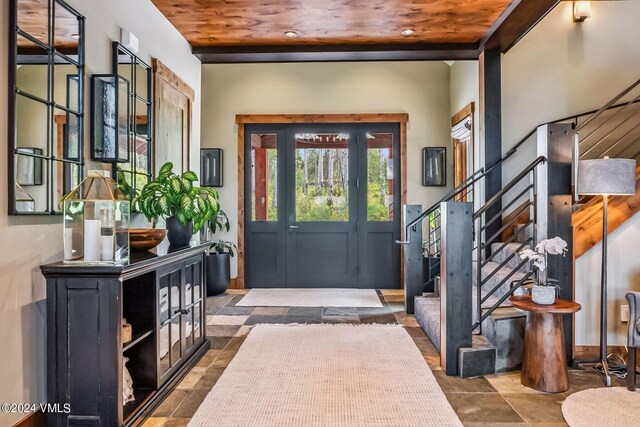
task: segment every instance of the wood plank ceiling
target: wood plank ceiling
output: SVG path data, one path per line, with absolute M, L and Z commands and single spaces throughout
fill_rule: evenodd
M 267 45 L 289 44 L 292 40 L 284 35 L 284 31 L 294 31 L 299 35 L 295 40 L 296 44 L 357 44 L 380 43 L 478 43 L 513 0 L 281 0 L 232 0 L 218 1 L 196 0 L 151 0 L 158 8 L 186 38 L 192 46 Z M 400 35 L 403 29 L 412 29 L 416 32 L 410 36 Z
M 183 35 L 191 45 L 194 53 L 205 62 L 267 62 L 334 60 L 372 60 L 477 59 L 479 52 L 493 37 L 501 48 L 514 43 L 561 0 L 151 0 L 155 5 Z M 509 28 L 508 34 L 499 33 L 502 26 Z M 402 30 L 412 29 L 412 35 L 403 35 Z M 288 31 L 296 32 L 295 38 L 284 35 Z

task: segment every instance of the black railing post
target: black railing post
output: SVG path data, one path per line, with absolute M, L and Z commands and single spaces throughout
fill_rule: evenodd
M 483 52 L 480 59 L 481 87 L 482 96 L 481 111 L 484 121 L 483 131 L 484 135 L 484 166 L 488 167 L 499 162 L 502 156 L 501 91 L 501 52 L 497 49 L 491 49 Z M 484 181 L 485 201 L 489 200 L 500 191 L 503 185 L 502 178 L 502 165 L 500 164 L 489 172 Z M 493 204 L 487 212 L 486 218 L 492 218 L 501 211 L 501 201 Z M 501 226 L 501 219 L 487 225 L 486 235 L 493 235 Z M 486 247 L 484 253 L 489 256 L 490 247 Z
M 441 291 L 440 298 L 441 310 L 440 314 L 441 336 L 441 365 L 447 375 L 458 375 L 458 348 L 472 346 L 472 264 L 473 232 L 472 228 L 473 206 L 472 202 L 442 202 L 441 207 Z
M 408 228 L 405 232 L 405 240 L 404 251 L 404 270 L 405 304 L 405 310 L 407 314 L 414 314 L 414 297 L 422 295 L 424 282 L 423 273 L 422 226 L 422 221 L 416 225 Z M 422 214 L 422 205 L 405 205 L 404 210 L 404 215 L 405 225 L 410 223 Z

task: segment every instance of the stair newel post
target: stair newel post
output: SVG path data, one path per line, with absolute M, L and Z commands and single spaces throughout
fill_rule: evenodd
M 536 173 L 536 237 L 538 241 L 547 238 L 558 236 L 568 243 L 568 251 L 564 257 L 550 257 L 547 270 L 548 276 L 558 280 L 560 289 L 558 297 L 572 301 L 574 297 L 573 286 L 573 245 L 572 212 L 573 198 L 572 183 L 573 173 L 572 169 L 575 144 L 574 132 L 571 124 L 549 124 L 538 127 L 537 142 L 538 154 L 546 157 L 548 161 L 538 167 Z M 567 361 L 571 361 L 573 357 L 573 316 L 565 315 L 563 323 Z
M 473 224 L 473 204 L 469 202 L 442 202 L 441 207 L 441 296 L 440 300 L 441 308 L 440 312 L 441 342 L 441 366 L 447 375 L 458 375 L 459 370 L 458 359 L 458 348 L 472 346 L 472 282 Z
M 405 232 L 404 252 L 405 310 L 407 314 L 414 314 L 414 298 L 422 295 L 424 283 L 423 277 L 422 222 L 416 225 L 408 228 Z M 422 214 L 422 205 L 405 205 L 404 212 L 404 218 L 405 224 L 409 224 Z

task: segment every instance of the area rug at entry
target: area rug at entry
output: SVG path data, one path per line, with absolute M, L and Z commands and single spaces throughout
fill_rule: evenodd
M 636 426 L 640 425 L 640 392 L 632 392 L 622 387 L 589 389 L 572 394 L 563 402 L 562 411 L 565 420 L 569 426 L 574 427 L 613 426 L 617 427 Z
M 235 305 L 252 307 L 259 306 L 309 307 L 383 307 L 375 290 L 361 289 L 344 289 L 340 288 L 322 289 L 317 288 L 313 289 L 287 288 L 288 289 L 252 289 Z
M 363 427 L 454 426 L 462 425 L 416 346 L 405 329 L 398 325 L 260 325 L 253 328 L 236 355 L 205 399 L 190 422 L 191 427 L 215 426 L 220 427 L 276 427 L 359 426 Z

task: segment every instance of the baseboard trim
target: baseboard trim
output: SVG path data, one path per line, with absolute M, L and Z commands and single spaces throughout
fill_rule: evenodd
M 38 410 L 30 414 L 13 424 L 12 427 L 46 427 L 46 417 L 44 413 L 39 409 Z
M 574 359 L 580 361 L 578 360 L 597 359 L 599 356 L 599 346 L 593 346 L 575 345 Z M 626 360 L 627 356 L 627 350 L 625 346 L 607 346 L 608 353 L 613 353 L 619 355 Z

